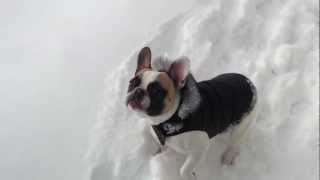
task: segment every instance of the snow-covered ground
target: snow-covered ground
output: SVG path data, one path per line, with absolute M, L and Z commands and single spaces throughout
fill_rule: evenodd
M 214 179 L 227 180 L 316 180 L 319 176 L 319 163 L 318 159 L 319 141 L 319 103 L 319 76 L 319 6 L 318 1 L 310 0 L 217 0 L 213 1 L 202 1 L 201 5 L 195 7 L 191 10 L 176 17 L 164 24 L 150 40 L 136 47 L 137 52 L 144 44 L 150 46 L 154 56 L 165 55 L 172 59 L 183 54 L 191 59 L 191 69 L 197 80 L 204 80 L 224 72 L 237 72 L 245 74 L 252 79 L 258 88 L 258 96 L 261 110 L 257 120 L 250 131 L 248 141 L 241 145 L 242 151 L 234 166 L 230 167 L 221 166 L 219 159 L 227 141 L 227 134 L 217 137 L 211 147 L 208 155 L 197 169 L 199 180 L 210 180 Z M 182 157 L 177 156 L 176 159 L 168 159 L 160 156 L 153 158 L 150 165 L 137 156 L 137 150 L 142 141 L 140 133 L 144 122 L 125 107 L 124 101 L 128 79 L 133 75 L 136 62 L 136 52 L 127 58 L 113 74 L 109 75 L 106 81 L 105 97 L 101 102 L 98 121 L 91 132 L 90 145 L 87 156 L 90 170 L 89 179 L 97 180 L 181 180 L 177 174 L 179 166 L 182 162 Z
M 104 81 L 106 74 L 116 68 L 141 42 L 157 29 L 157 25 L 192 7 L 193 0 L 178 0 L 173 2 L 169 0 L 156 1 L 141 0 L 137 3 L 131 0 L 0 0 L 0 160 L 0 180 L 82 180 L 85 173 L 86 163 L 83 158 L 87 151 L 88 137 L 88 132 L 96 121 L 97 108 L 104 86 Z

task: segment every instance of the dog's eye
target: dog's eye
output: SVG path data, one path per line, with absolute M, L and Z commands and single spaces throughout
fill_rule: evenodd
M 128 92 L 132 91 L 133 89 L 140 85 L 141 81 L 141 79 L 137 76 L 135 77 L 129 81 L 129 85 Z
M 166 95 L 166 92 L 158 82 L 152 82 L 154 83 L 150 83 L 147 88 L 147 90 L 151 96 L 157 96 L 162 97 Z

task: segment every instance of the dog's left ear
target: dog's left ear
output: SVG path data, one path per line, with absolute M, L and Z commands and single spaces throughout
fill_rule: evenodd
M 190 71 L 190 60 L 186 57 L 181 57 L 179 58 L 173 62 L 169 70 L 169 74 L 175 85 L 177 89 L 180 89 L 184 87 L 186 78 Z

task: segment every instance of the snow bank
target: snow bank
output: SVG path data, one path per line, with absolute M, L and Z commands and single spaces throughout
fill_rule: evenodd
M 207 157 L 197 169 L 199 180 L 223 179 L 228 180 L 267 180 L 271 179 L 284 180 L 299 180 L 304 179 L 315 180 L 319 177 L 318 146 L 319 107 L 318 103 L 319 95 L 317 90 L 319 86 L 318 70 L 319 64 L 319 27 L 319 11 L 317 2 L 312 0 L 302 1 L 295 0 L 281 1 L 246 0 L 223 0 L 212 2 L 208 5 L 196 8 L 173 19 L 161 27 L 153 39 L 146 43 L 153 51 L 154 56 L 165 55 L 172 58 L 182 55 L 190 57 L 191 61 L 192 72 L 198 80 L 204 80 L 224 72 L 237 72 L 245 74 L 253 80 L 258 89 L 261 111 L 258 119 L 250 131 L 248 141 L 242 145 L 242 151 L 233 167 L 224 167 L 220 165 L 219 157 L 226 147 L 228 133 L 218 136 L 212 145 Z M 134 71 L 136 60 L 136 53 L 132 54 L 106 81 L 106 91 L 97 123 L 92 132 L 88 154 L 91 180 L 180 180 L 177 174 L 182 158 L 178 156 L 174 160 L 159 156 L 152 160 L 150 168 L 143 156 L 138 156 L 136 150 L 142 142 L 140 132 L 143 127 L 143 121 L 125 107 L 124 100 L 128 81 Z

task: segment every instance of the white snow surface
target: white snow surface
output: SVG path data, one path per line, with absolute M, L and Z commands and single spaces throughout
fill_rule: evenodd
M 137 51 L 146 44 L 151 47 L 154 57 L 164 55 L 172 59 L 183 55 L 191 58 L 191 70 L 198 81 L 208 79 L 222 73 L 233 72 L 241 73 L 249 77 L 257 87 L 260 110 L 256 123 L 251 127 L 247 141 L 241 145 L 241 152 L 234 166 L 228 167 L 220 165 L 220 156 L 225 149 L 228 141 L 228 133 L 220 135 L 214 140 L 206 157 L 197 168 L 198 180 L 210 180 L 214 179 L 225 180 L 316 180 L 319 176 L 318 137 L 319 117 L 318 91 L 319 85 L 319 35 L 319 6 L 318 1 L 310 0 L 272 0 L 268 1 L 260 0 L 217 0 L 210 2 L 204 2 L 201 6 L 180 15 L 163 25 L 151 40 L 137 48 Z M 91 132 L 90 145 L 87 158 L 90 170 L 89 179 L 95 180 L 182 180 L 178 175 L 180 165 L 183 161 L 183 157 L 178 156 L 174 159 L 158 156 L 152 159 L 150 163 L 138 154 L 138 150 L 143 141 L 141 133 L 145 120 L 140 118 L 124 105 L 128 81 L 133 75 L 136 63 L 136 51 L 112 74 L 107 77 L 106 84 L 105 97 L 101 104 L 101 110 L 96 125 Z

